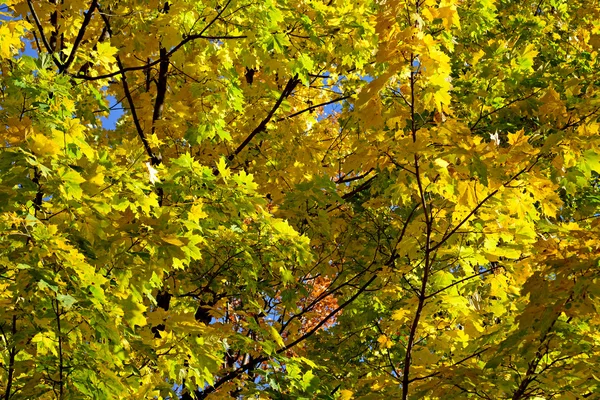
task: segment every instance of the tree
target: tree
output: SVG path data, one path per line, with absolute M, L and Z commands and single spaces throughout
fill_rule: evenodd
M 3 0 L 0 30 L 1 148 L 0 155 L 0 274 L 1 395 L 4 399 L 277 398 L 519 399 L 592 398 L 600 389 L 599 283 L 600 191 L 599 6 L 593 1 L 424 0 L 276 1 Z M 118 108 L 125 110 L 114 128 L 102 128 L 101 120 Z

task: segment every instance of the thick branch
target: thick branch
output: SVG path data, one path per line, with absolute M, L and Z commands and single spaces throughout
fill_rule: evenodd
M 128 101 L 129 106 L 133 121 L 137 132 L 147 153 L 151 160 L 152 165 L 156 165 L 160 164 L 160 160 L 154 153 L 149 144 L 139 120 L 132 96 L 130 91 L 125 72 L 122 72 L 122 82 L 125 95 Z M 122 63 L 119 56 L 117 58 L 117 63 L 122 70 Z
M 375 175 L 360 185 L 355 189 L 350 192 L 343 195 L 341 199 L 347 200 L 353 197 L 357 194 L 369 188 L 375 179 L 379 175 Z
M 85 34 L 87 28 L 91 20 L 93 13 L 98 6 L 97 0 L 93 0 L 85 16 L 77 36 L 74 42 L 73 47 L 68 58 L 64 64 L 59 68 L 59 73 L 65 73 L 68 69 L 74 60 L 77 51 Z
M 160 62 L 159 73 L 157 83 L 157 92 L 154 107 L 152 123 L 152 133 L 156 132 L 155 131 L 155 125 L 156 121 L 160 119 L 162 115 L 167 89 L 167 81 L 169 65 L 169 59 L 166 54 L 167 54 L 166 48 L 160 47 Z
M 27 0 L 28 5 L 34 21 L 37 28 L 39 32 L 41 40 L 47 52 L 51 55 L 53 60 L 57 67 L 61 67 L 60 62 L 55 58 L 53 54 L 54 52 L 49 43 L 43 32 L 43 28 L 31 1 L 32 0 Z
M 402 376 L 402 400 L 406 400 L 408 397 L 410 380 L 409 380 L 411 361 L 412 363 L 412 352 L 422 311 L 424 307 L 426 299 L 426 289 L 430 274 L 432 261 L 431 237 L 432 231 L 433 218 L 428 209 L 421 177 L 420 172 L 419 156 L 416 152 L 414 155 L 414 168 L 419 194 L 419 196 L 424 215 L 426 227 L 425 256 L 425 263 L 421 280 L 421 286 L 418 297 L 418 303 L 414 318 L 412 322 L 406 347 Z M 415 115 L 416 100 L 415 91 L 415 84 L 417 71 L 412 71 L 410 76 L 411 98 L 410 106 L 411 118 L 411 133 L 413 142 L 417 141 L 417 131 Z M 411 54 L 410 62 L 412 67 L 416 59 L 415 55 Z M 416 4 L 417 14 L 419 10 L 418 1 Z
M 37 216 L 38 211 L 41 211 L 41 208 L 43 200 L 43 192 L 42 187 L 40 181 L 41 174 L 37 168 L 35 168 L 34 173 L 34 178 L 33 176 L 32 182 L 36 184 L 38 188 L 36 195 L 33 202 L 34 210 L 34 214 L 37 218 Z
M 140 122 L 131 93 L 124 68 L 120 58 L 117 54 L 116 59 L 122 78 L 123 89 L 128 102 L 132 117 L 137 133 L 141 140 L 145 150 L 151 160 L 152 165 L 157 165 L 161 162 L 160 158 L 156 156 L 150 146 Z M 109 35 L 113 34 L 109 19 L 105 14 L 101 14 Z

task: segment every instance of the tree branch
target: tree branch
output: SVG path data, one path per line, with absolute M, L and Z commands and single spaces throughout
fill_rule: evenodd
M 340 184 L 349 182 L 365 178 L 367 176 L 373 171 L 374 171 L 374 168 L 370 168 L 368 171 L 360 175 L 356 175 L 352 177 L 348 178 L 341 178 L 337 180 L 334 181 L 335 184 Z
M 448 233 L 444 235 L 440 242 L 433 246 L 430 250 L 435 251 L 440 247 L 459 229 L 490 199 L 499 192 L 499 189 L 496 189 L 489 194 L 471 210 L 467 216 L 460 222 Z M 537 164 L 542 155 L 540 153 L 536 158 L 532 165 L 524 168 L 513 176 L 506 182 L 501 186 L 505 187 L 524 173 L 530 170 Z
M 145 150 L 151 161 L 151 165 L 157 165 L 161 163 L 160 158 L 156 156 L 150 146 L 140 122 L 129 86 L 124 68 L 120 58 L 117 54 L 116 59 L 122 78 L 122 83 L 125 96 L 127 99 L 132 117 L 136 130 Z M 113 34 L 108 17 L 101 13 L 101 14 L 109 35 L 112 36 Z
M 54 52 L 46 38 L 43 31 L 43 28 L 31 1 L 32 0 L 27 0 L 28 5 L 36 26 L 39 32 L 41 40 L 46 50 L 51 56 L 53 60 L 57 67 L 61 68 L 61 64 L 54 56 Z
M 473 131 L 481 121 L 485 118 L 512 105 L 520 101 L 523 101 L 528 99 L 540 92 L 543 89 L 539 89 L 534 91 L 528 95 L 524 96 L 514 99 L 503 105 L 485 114 L 481 111 L 480 115 L 476 121 L 469 129 Z
M 326 102 L 311 106 L 307 108 L 297 112 L 281 118 L 277 120 L 278 122 L 283 120 L 292 118 L 302 114 L 324 106 L 336 103 L 347 99 L 351 97 L 352 95 L 353 94 L 349 94 Z
M 61 323 L 60 316 L 61 318 L 60 308 L 60 304 L 57 298 L 53 300 L 56 306 L 55 312 L 56 312 L 57 333 L 58 345 L 59 367 L 59 400 L 62 400 L 64 397 L 64 372 L 63 349 L 63 341 L 61 327 Z
M 209 27 L 213 25 L 222 14 L 229 4 L 230 4 L 231 0 L 228 1 L 219 12 L 215 18 L 205 27 L 204 27 L 200 33 L 186 36 L 184 36 L 182 41 L 164 55 L 168 58 L 176 52 L 183 46 L 188 43 L 197 39 L 218 40 L 240 39 L 248 37 L 245 35 L 234 36 L 230 35 L 220 35 L 212 36 L 203 34 Z M 118 75 L 122 75 L 123 73 L 148 69 L 155 65 L 159 64 L 163 58 L 160 58 L 144 65 L 125 68 L 121 65 L 118 71 L 93 77 L 89 76 L 76 74 L 72 75 L 75 78 L 91 81 L 110 78 Z M 106 21 L 106 17 L 104 14 L 103 17 Z
M 280 96 L 267 115 L 261 122 L 246 138 L 236 149 L 228 158 L 231 162 L 251 141 L 257 134 L 264 131 L 268 123 L 279 108 L 282 103 L 293 91 L 300 82 L 297 73 L 294 77 L 290 78 Z
M 371 185 L 372 183 L 378 175 L 375 175 L 360 185 L 355 189 L 350 192 L 343 195 L 342 199 L 346 200 L 351 198 L 362 191 L 368 189 Z
M 157 92 L 154 107 L 152 123 L 152 133 L 155 134 L 155 122 L 160 119 L 162 115 L 167 88 L 167 80 L 169 65 L 169 59 L 167 56 L 167 52 L 165 48 L 161 46 L 160 51 L 160 62 L 159 73 L 157 83 Z
M 14 338 L 16 331 L 16 325 L 17 319 L 16 314 L 12 316 L 11 339 L 13 344 L 9 352 L 9 358 L 8 373 L 6 391 L 4 397 L 5 400 L 9 400 L 11 396 L 12 382 L 13 384 L 14 368 L 15 358 L 17 351 L 16 344 Z M 8 338 L 5 337 L 5 339 L 8 343 Z
M 74 60 L 77 50 L 80 45 L 93 14 L 98 5 L 97 0 L 93 0 L 85 16 L 77 36 L 74 42 L 73 47 L 66 62 L 59 68 L 59 73 L 65 73 L 68 69 Z
M 276 354 L 280 354 L 290 349 L 311 336 L 316 332 L 331 318 L 354 301 L 354 300 L 368 288 L 377 277 L 382 268 L 381 267 L 374 271 L 373 276 L 364 284 L 349 298 L 326 316 L 311 330 L 284 347 L 276 351 Z M 255 365 L 268 360 L 270 358 L 263 356 L 241 366 L 235 370 L 230 372 L 215 382 L 215 384 L 204 389 L 195 392 L 196 398 L 199 400 L 204 399 L 211 393 L 217 390 L 219 387 L 240 375 L 247 370 L 252 369 Z M 391 265 L 395 259 L 395 254 L 392 255 L 385 265 Z
M 502 267 L 498 265 L 494 267 L 493 267 L 472 275 L 466 277 L 450 284 L 445 287 L 434 292 L 426 296 L 426 300 L 440 293 L 461 283 L 476 277 L 486 274 L 486 273 L 495 271 L 497 269 L 502 268 Z

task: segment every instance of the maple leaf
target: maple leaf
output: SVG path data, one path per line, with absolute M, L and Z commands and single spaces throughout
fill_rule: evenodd
M 593 2 L 455 0 L 320 2 L 98 1 L 45 2 L 6 0 L 0 10 L 0 329 L 2 336 L 0 386 L 5 398 L 115 399 L 152 398 L 424 398 L 431 399 L 592 397 L 600 388 L 594 367 L 600 362 L 599 277 L 600 133 L 598 46 L 600 7 Z

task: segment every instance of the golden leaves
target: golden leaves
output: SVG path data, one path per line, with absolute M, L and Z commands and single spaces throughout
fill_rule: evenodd
M 393 346 L 393 342 L 391 341 L 387 335 L 380 335 L 378 339 L 377 340 L 381 349 L 382 348 L 388 349 L 392 347 Z
M 34 133 L 30 135 L 31 144 L 30 147 L 34 154 L 41 156 L 47 156 L 51 157 L 56 156 L 62 153 L 64 147 L 58 143 L 58 135 L 53 134 L 52 136 L 47 135 L 40 133 Z
M 116 67 L 116 62 L 115 57 L 119 51 L 116 47 L 112 46 L 110 42 L 101 42 L 97 44 L 96 49 L 94 56 L 93 56 L 97 63 L 109 72 L 112 72 Z
M 23 47 L 23 42 L 20 38 L 24 35 L 25 31 L 31 29 L 32 26 L 27 22 L 23 20 L 12 21 L 2 20 L 0 23 L 0 59 L 5 58 L 10 58 Z
M 226 160 L 224 156 L 222 156 L 219 160 L 217 164 L 217 168 L 219 172 L 219 175 L 226 181 L 231 176 L 231 172 L 229 168 L 227 166 Z

